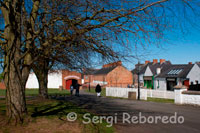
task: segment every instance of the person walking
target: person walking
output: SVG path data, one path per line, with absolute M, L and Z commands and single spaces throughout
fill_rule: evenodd
M 81 85 L 77 83 L 75 86 L 76 91 L 75 96 L 79 96 L 79 90 Z
M 100 97 L 101 95 L 101 87 L 98 83 L 95 89 L 96 93 L 97 93 L 97 97 Z
M 74 87 L 71 83 L 70 89 L 71 97 L 73 95 Z

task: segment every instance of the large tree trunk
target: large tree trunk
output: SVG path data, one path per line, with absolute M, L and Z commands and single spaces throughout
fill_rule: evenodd
M 39 85 L 39 96 L 41 96 L 43 98 L 48 98 L 48 86 L 47 88 L 48 80 L 48 70 L 44 70 L 38 69 L 37 73 L 35 70 L 35 73 L 37 77 Z
M 16 123 L 22 123 L 23 121 L 24 116 L 27 114 L 26 104 L 25 95 L 25 86 L 24 81 L 21 80 L 21 75 L 19 75 L 16 71 L 15 66 L 10 63 L 9 72 L 5 74 L 4 79 L 5 77 L 4 83 L 5 81 L 6 89 L 6 100 L 7 112 L 6 112 L 9 119 L 8 119 L 10 123 L 10 120 L 15 120 Z
M 40 59 L 35 65 L 34 63 L 33 70 L 35 73 L 38 80 L 39 86 L 39 96 L 41 96 L 43 98 L 48 98 L 48 77 L 49 65 L 49 61 L 46 59 Z
M 22 46 L 24 49 L 24 45 L 21 42 L 21 17 L 22 5 L 22 1 L 14 0 L 12 1 L 4 1 L 3 6 L 1 6 L 1 10 L 4 17 L 5 28 L 4 31 L 4 35 L 6 42 L 7 43 L 3 46 L 4 52 L 4 81 L 6 88 L 6 104 L 7 108 L 6 113 L 9 119 L 7 120 L 15 120 L 16 124 L 18 123 L 22 123 L 24 117 L 27 113 L 26 103 L 25 96 L 25 87 L 28 76 L 30 72 L 30 67 L 29 67 L 31 60 L 31 55 L 28 53 L 24 54 L 22 51 Z M 25 47 L 28 49 L 28 46 Z

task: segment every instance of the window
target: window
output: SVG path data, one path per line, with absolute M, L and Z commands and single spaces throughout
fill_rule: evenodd
M 169 75 L 177 75 L 183 71 L 183 69 L 173 69 L 169 71 L 168 74 Z

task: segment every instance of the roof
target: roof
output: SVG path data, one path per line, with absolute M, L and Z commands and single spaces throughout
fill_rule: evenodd
M 161 68 L 161 73 L 165 71 L 170 68 L 171 64 L 171 62 L 170 61 L 166 61 L 162 63 L 163 64 L 157 63 L 153 64 L 152 62 L 149 66 L 154 76 L 155 74 L 156 76 L 156 72 L 157 68 Z
M 116 68 L 118 66 L 111 66 L 113 67 L 108 67 L 102 68 L 98 70 L 93 73 L 95 75 L 102 75 L 107 74 Z
M 83 74 L 86 75 L 91 75 L 95 73 L 95 72 L 99 70 L 99 69 L 88 68 L 84 70 Z
M 147 65 L 145 64 L 140 64 L 140 74 L 141 74 L 145 72 L 144 70 L 146 70 Z M 138 69 L 139 69 L 137 64 L 136 68 L 135 68 L 131 71 L 133 74 L 137 74 L 138 73 Z
M 182 64 L 178 65 L 171 65 L 171 67 L 164 72 L 161 73 L 157 76 L 155 77 L 160 78 L 172 77 L 177 78 L 186 78 L 188 74 L 194 65 L 195 64 Z
M 157 68 L 161 68 L 161 73 L 167 70 L 171 66 L 171 62 L 170 61 L 166 61 L 161 64 L 159 63 L 155 63 L 151 62 L 147 64 L 144 64 L 140 66 L 140 74 L 144 74 L 148 66 L 149 66 L 150 70 L 152 71 L 153 75 L 156 75 L 156 70 Z M 138 72 L 138 65 L 136 68 L 132 70 L 132 73 L 135 74 Z

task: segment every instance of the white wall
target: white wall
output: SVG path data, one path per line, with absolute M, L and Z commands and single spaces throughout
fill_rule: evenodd
M 175 103 L 178 104 L 187 104 L 196 105 L 200 105 L 200 95 L 196 95 L 192 94 L 194 95 L 190 94 L 182 94 L 183 91 L 187 91 L 187 89 L 175 89 Z
M 147 97 L 157 98 L 170 99 L 174 99 L 175 98 L 175 94 L 174 91 L 169 91 L 155 90 L 151 90 L 147 89 Z
M 33 89 L 39 88 L 39 86 L 37 78 L 35 74 L 34 73 L 30 73 L 29 76 L 29 77 L 26 84 L 26 88 L 35 88 Z
M 156 90 L 160 90 L 165 91 L 167 90 L 167 85 L 166 78 L 155 78 L 154 83 L 154 87 Z M 159 82 L 159 89 L 158 86 L 158 80 Z
M 128 93 L 131 92 L 136 92 L 136 97 L 138 94 L 138 89 L 134 88 L 124 88 L 110 87 L 106 87 L 106 96 L 119 97 L 124 98 L 128 98 Z M 146 89 L 141 89 L 140 92 L 140 98 L 144 100 L 147 100 L 147 93 Z
M 200 69 L 198 65 L 196 63 L 188 74 L 187 77 L 188 78 L 190 79 L 190 85 L 192 81 L 195 85 L 195 82 L 197 79 L 200 84 Z
M 59 88 L 59 86 L 62 86 L 62 72 L 60 71 L 56 71 L 58 72 L 50 73 L 48 75 L 48 88 Z M 26 88 L 35 88 L 33 89 L 39 88 L 39 86 L 37 78 L 35 74 L 34 73 L 30 73 L 32 74 L 29 74 L 29 76 L 28 80 L 26 84 Z
M 48 88 L 59 88 L 59 86 L 62 86 L 62 71 L 56 71 L 58 72 L 49 73 L 48 76 Z
M 143 78 L 144 74 L 140 74 L 139 77 L 140 83 L 144 83 L 144 82 Z
M 153 76 L 153 74 L 150 69 L 148 65 L 147 68 L 144 74 L 144 76 Z
M 140 89 L 141 95 L 141 99 L 147 100 L 147 97 L 159 98 L 170 99 L 174 99 L 175 97 L 175 93 L 171 91 L 162 91 L 156 90 L 142 89 L 142 88 Z M 110 87 L 106 87 L 106 96 L 118 97 L 127 98 L 128 98 L 128 93 L 131 92 L 136 92 L 137 95 L 138 89 L 136 88 L 122 88 Z

